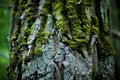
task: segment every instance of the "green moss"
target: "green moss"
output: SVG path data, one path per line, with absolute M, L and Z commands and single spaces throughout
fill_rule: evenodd
M 15 69 L 17 61 L 18 63 L 18 58 L 15 52 L 14 54 L 13 51 L 10 56 L 10 63 L 8 67 L 7 68 L 7 74 L 8 78 L 12 80 L 12 79 L 16 79 L 17 74 L 14 72 L 13 72 Z
M 111 44 L 110 39 L 109 37 L 104 37 L 104 39 L 101 39 L 101 37 L 98 41 L 98 45 L 100 45 L 98 47 L 100 55 L 109 56 L 110 55 L 114 55 L 115 54 L 114 50 L 112 46 L 112 42 Z
M 93 14 L 91 17 L 92 23 L 92 25 L 94 25 L 98 27 L 98 21 L 97 16 Z
M 82 47 L 87 46 L 86 42 L 87 43 L 88 42 L 84 39 L 77 39 L 73 40 L 65 40 L 64 42 L 70 46 L 70 47 L 73 51 L 77 51 L 77 52 L 81 53 L 82 49 Z
M 86 0 L 82 1 L 84 2 L 86 6 L 90 6 L 94 4 L 94 0 Z
M 40 25 L 41 26 L 40 31 L 39 29 L 35 37 L 35 38 L 34 42 L 35 41 L 32 45 L 34 45 L 34 47 L 32 51 L 30 52 L 29 56 L 34 55 L 41 55 L 42 51 L 43 51 L 42 46 L 48 43 L 49 40 L 52 35 L 53 37 L 54 31 L 49 31 L 52 30 L 50 29 L 54 27 L 53 26 L 52 24 L 51 26 L 49 21 L 51 20 L 48 20 L 53 18 L 49 16 L 46 16 L 42 15 L 41 14 L 40 19 L 41 20 Z M 32 27 L 31 26 L 31 28 L 32 28 Z M 33 33 L 33 32 L 32 31 L 32 33 Z M 29 39 L 28 38 L 28 40 L 29 40 Z
M 40 7 L 42 7 L 39 12 L 39 15 L 46 15 L 50 13 L 51 13 L 51 4 L 52 2 L 48 0 L 46 1 L 45 1 L 43 5 Z
M 99 34 L 99 28 L 94 25 L 92 25 L 91 30 L 91 34 Z
M 24 12 L 25 14 L 23 22 L 26 23 L 27 23 L 27 29 L 28 29 L 31 27 L 36 18 L 35 9 L 36 11 L 35 7 L 36 5 L 35 1 L 28 0 L 27 3 L 26 3 L 24 8 L 25 8 Z M 28 31 L 28 30 L 26 30 L 28 33 L 27 33 L 29 36 L 29 32 Z
M 53 16 L 54 16 L 56 23 L 55 21 L 56 27 L 60 32 L 61 34 L 66 35 L 64 34 L 69 33 L 69 30 L 68 23 L 63 14 L 63 9 L 64 11 L 63 7 L 63 3 L 61 2 L 53 2 L 52 8 L 53 12 Z
M 18 39 L 17 38 L 16 35 L 13 35 L 11 39 L 14 40 Z
M 67 3 L 65 7 L 67 11 L 67 18 L 69 21 L 69 28 L 71 33 L 72 39 L 67 39 L 63 41 L 70 46 L 73 50 L 80 52 L 82 47 L 87 46 L 88 42 L 89 44 L 90 36 L 90 30 L 91 32 L 90 27 L 91 22 L 87 17 L 85 11 L 85 6 L 83 2 L 82 5 L 80 9 L 81 12 L 79 13 L 80 15 L 80 19 L 77 11 L 77 7 L 76 4 L 68 1 L 65 3 Z M 80 25 L 84 23 L 86 25 L 82 25 L 82 26 Z
M 53 11 L 56 11 L 54 12 L 59 11 L 59 12 L 63 11 L 63 3 L 61 2 L 53 2 L 52 7 Z
M 72 4 L 74 3 L 75 4 L 79 3 L 78 2 L 78 0 L 67 0 L 67 3 Z
M 89 42 L 90 34 L 90 26 L 85 26 L 85 28 L 84 29 L 81 27 L 82 21 L 78 18 L 78 14 L 76 10 L 76 8 L 77 0 L 67 0 L 66 3 L 65 8 L 63 2 L 61 1 L 57 2 L 57 1 L 52 3 L 52 12 L 54 13 L 52 13 L 55 19 L 55 21 L 56 27 L 65 39 L 63 40 L 62 41 L 70 46 L 72 49 L 79 50 L 79 47 L 81 47 L 85 45 Z M 82 18 L 84 23 L 86 23 L 86 22 L 90 24 L 90 23 L 89 19 L 88 21 L 86 20 L 85 11 L 85 5 L 84 8 L 80 8 L 83 10 L 81 14 L 84 17 L 80 17 Z M 66 14 L 64 14 L 64 12 L 66 9 Z M 84 33 L 83 29 L 84 30 L 86 31 Z M 67 15 L 66 17 L 64 16 Z
M 27 27 L 27 29 L 30 27 L 31 27 L 32 23 L 34 20 L 35 19 L 33 6 L 35 6 L 35 3 L 30 2 L 32 3 L 30 3 L 24 0 L 15 1 L 17 0 L 15 0 L 11 3 L 14 5 L 12 9 L 13 21 L 13 25 L 11 26 L 15 26 L 11 29 L 13 29 L 11 37 L 11 46 L 12 44 L 10 51 L 11 55 L 10 53 L 10 63 L 8 69 L 8 77 L 10 80 L 17 79 L 16 76 L 17 76 L 15 72 L 14 74 L 14 71 L 16 67 L 16 66 L 19 67 L 19 66 L 16 65 L 19 64 L 19 60 L 22 60 L 19 58 L 20 56 L 19 52 L 20 53 L 26 48 L 25 46 L 27 43 L 27 36 L 28 36 L 30 32 L 27 30 L 26 31 L 26 33 L 23 27 L 24 23 L 26 23 L 27 21 L 28 25 L 24 27 Z M 20 16 L 21 17 L 23 12 L 25 13 L 25 15 L 24 20 L 23 18 L 21 22 Z M 27 32 L 28 35 L 26 35 Z M 24 34 L 22 34 L 23 32 Z
M 79 6 L 79 12 L 80 18 L 83 22 L 84 24 L 84 20 L 88 20 L 86 18 L 85 7 L 86 7 L 85 2 L 88 2 L 84 0 L 84 2 L 83 0 Z
M 41 54 L 43 50 L 42 48 L 38 47 L 36 47 L 34 51 L 36 55 L 37 54 Z
M 42 16 L 40 16 L 45 18 L 42 18 L 41 22 L 42 20 L 41 24 L 42 26 L 40 27 L 42 27 L 38 32 L 36 36 L 36 40 L 37 39 L 35 44 L 37 45 L 39 43 L 43 44 L 47 43 L 52 33 L 50 32 L 48 31 L 50 30 L 48 30 L 50 26 L 46 26 L 48 25 L 46 24 L 48 20 L 47 19 L 49 18 Z M 44 24 L 43 25 L 43 23 L 44 23 Z
M 37 46 L 39 47 L 35 47 L 35 49 L 30 51 L 30 52 L 26 59 L 32 56 L 38 55 L 42 55 L 43 48 L 42 50 L 41 46 Z M 25 60 L 25 59 L 26 58 L 22 59 Z
M 42 44 L 43 44 L 47 43 L 49 38 L 44 37 L 49 33 L 47 33 L 43 31 L 41 32 L 40 32 L 39 36 L 41 37 L 37 37 L 38 39 L 36 41 L 36 45 L 40 42 Z
M 25 9 L 25 18 L 28 23 L 28 26 L 31 27 L 33 21 L 35 20 L 34 9 L 33 7 L 29 7 L 28 9 Z
M 109 30 L 108 25 L 107 27 L 105 23 L 102 25 L 104 26 L 102 30 L 102 33 L 107 36 L 110 35 L 110 28 Z
M 100 30 L 98 42 L 99 53 L 102 55 L 109 56 L 110 55 L 114 55 L 115 53 L 113 46 L 110 40 L 110 32 L 108 28 L 105 23 L 104 21 L 101 26 L 99 28 Z
M 99 33 L 99 29 L 98 20 L 96 16 L 96 15 L 93 14 L 91 17 L 91 25 L 92 23 L 91 30 L 91 34 L 96 35 L 100 34 Z

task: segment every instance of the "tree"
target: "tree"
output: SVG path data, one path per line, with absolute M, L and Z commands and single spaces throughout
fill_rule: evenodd
M 10 42 L 9 48 L 10 50 L 10 63 L 8 68 L 8 79 L 11 80 L 114 80 L 114 64 L 113 57 L 114 51 L 110 41 L 110 32 L 109 28 L 110 24 L 109 11 L 110 13 L 109 4 L 109 0 L 79 0 L 81 1 L 75 0 L 13 0 L 11 1 L 12 7 L 12 17 L 11 21 Z

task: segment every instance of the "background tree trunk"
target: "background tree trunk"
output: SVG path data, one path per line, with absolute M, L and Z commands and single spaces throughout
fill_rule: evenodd
M 114 50 L 113 49 L 110 41 L 109 18 L 109 0 L 79 0 L 81 1 L 75 0 L 12 0 L 11 3 L 13 5 L 12 8 L 11 28 L 10 35 L 10 46 L 9 44 L 10 52 L 10 63 L 8 69 L 8 79 L 11 80 L 114 80 L 114 63 L 112 55 L 114 54 Z

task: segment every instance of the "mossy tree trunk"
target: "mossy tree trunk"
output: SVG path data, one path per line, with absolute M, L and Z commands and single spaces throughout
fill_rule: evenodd
M 10 46 L 9 44 L 10 52 L 10 61 L 8 69 L 8 79 L 11 80 L 114 80 L 114 62 L 112 56 L 114 53 L 110 40 L 109 19 L 109 0 L 11 0 L 12 8 L 11 28 L 10 35 Z

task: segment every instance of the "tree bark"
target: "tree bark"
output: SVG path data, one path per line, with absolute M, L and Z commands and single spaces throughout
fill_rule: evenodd
M 109 0 L 79 0 L 81 1 L 75 0 L 12 0 L 11 2 L 12 6 L 13 4 L 11 12 L 12 16 L 11 20 L 10 41 L 9 47 L 10 51 L 10 62 L 8 68 L 8 79 L 11 80 L 114 80 L 114 63 L 113 59 L 114 51 L 110 41 L 109 18 Z

